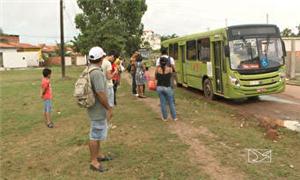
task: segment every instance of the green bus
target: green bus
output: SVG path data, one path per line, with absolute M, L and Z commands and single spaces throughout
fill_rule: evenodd
M 248 97 L 257 97 L 260 95 L 270 94 L 283 92 L 285 88 L 285 63 L 284 58 L 286 55 L 285 47 L 280 35 L 279 29 L 276 25 L 264 24 L 255 24 L 253 25 L 238 25 L 191 35 L 170 39 L 162 42 L 162 48 L 167 48 L 169 55 L 174 58 L 176 67 L 178 85 L 182 85 L 186 87 L 192 87 L 204 91 L 204 96 L 210 99 L 214 99 L 217 95 L 232 99 L 238 99 Z

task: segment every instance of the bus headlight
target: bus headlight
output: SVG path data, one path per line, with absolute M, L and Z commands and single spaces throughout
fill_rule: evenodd
M 279 73 L 280 79 L 281 80 L 285 80 L 286 76 L 286 73 L 285 72 L 281 72 Z
M 239 87 L 240 85 L 239 80 L 237 78 L 230 76 L 229 76 L 231 84 L 236 86 Z

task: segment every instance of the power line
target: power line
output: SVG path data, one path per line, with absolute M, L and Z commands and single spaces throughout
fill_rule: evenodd
M 67 21 L 68 19 L 69 23 L 74 29 L 76 32 L 77 29 L 74 23 L 74 21 L 72 21 L 72 19 L 69 13 L 68 12 L 66 7 L 64 5 L 64 11 L 67 16 Z

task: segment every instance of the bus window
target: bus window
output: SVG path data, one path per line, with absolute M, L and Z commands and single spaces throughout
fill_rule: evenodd
M 197 40 L 197 59 L 200 60 L 201 60 L 201 40 L 199 40 L 201 39 Z
M 186 49 L 187 47 L 186 53 L 187 51 L 187 60 L 196 60 L 197 58 L 196 45 L 196 41 L 194 40 L 190 41 L 189 41 L 185 44 L 187 45 Z
M 210 61 L 210 43 L 209 38 L 205 38 L 207 39 L 201 39 L 197 41 L 198 45 L 198 51 L 197 49 L 198 55 L 199 60 L 204 61 Z
M 178 45 L 176 42 L 174 45 L 174 52 L 173 56 L 174 60 L 178 60 Z
M 170 44 L 169 47 L 169 56 L 173 57 L 174 55 L 174 51 L 173 44 Z

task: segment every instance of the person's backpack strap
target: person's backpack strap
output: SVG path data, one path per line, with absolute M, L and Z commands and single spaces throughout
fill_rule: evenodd
M 85 71 L 85 73 L 87 73 L 89 84 L 91 88 L 92 86 L 90 77 L 90 73 L 93 71 L 98 69 L 101 70 L 100 67 L 94 67 L 90 68 L 89 65 Z
M 167 63 L 169 67 L 171 67 L 174 73 L 175 71 L 176 73 L 176 69 L 172 66 L 171 62 L 171 58 L 172 57 L 168 56 L 168 63 Z
M 97 69 L 101 70 L 100 67 L 95 67 L 89 68 L 88 66 L 88 71 L 87 69 L 88 73 L 92 73 L 91 72 Z

